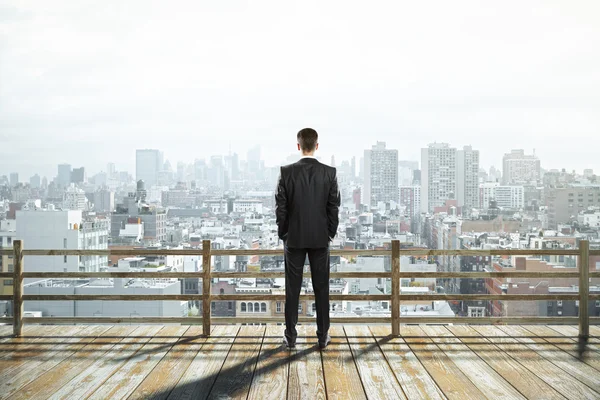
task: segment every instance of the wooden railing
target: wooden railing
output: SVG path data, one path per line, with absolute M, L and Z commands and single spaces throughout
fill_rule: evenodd
M 211 256 L 236 256 L 283 255 L 283 250 L 254 249 L 250 250 L 212 250 L 210 240 L 204 240 L 202 249 L 177 249 L 157 250 L 145 249 L 123 250 L 24 250 L 22 241 L 15 240 L 12 250 L 0 249 L 0 255 L 12 255 L 14 259 L 14 273 L 0 273 L 0 278 L 13 278 L 13 295 L 1 295 L 0 300 L 13 300 L 14 317 L 2 320 L 13 324 L 15 337 L 22 335 L 23 323 L 202 323 L 204 335 L 209 335 L 212 323 L 248 323 L 283 322 L 283 317 L 211 317 L 211 301 L 276 300 L 285 300 L 285 295 L 253 294 L 211 294 L 211 278 L 284 278 L 284 272 L 213 272 L 210 264 Z M 399 240 L 392 240 L 391 250 L 349 250 L 331 249 L 330 255 L 377 256 L 391 256 L 391 272 L 330 272 L 330 278 L 382 278 L 391 279 L 391 294 L 371 295 L 331 294 L 329 300 L 350 301 L 391 301 L 391 317 L 345 317 L 331 318 L 331 323 L 391 323 L 392 334 L 396 336 L 400 334 L 400 323 L 411 323 L 528 324 L 536 323 L 549 324 L 579 324 L 579 337 L 586 341 L 589 336 L 589 323 L 600 323 L 600 317 L 588 317 L 589 299 L 600 299 L 600 294 L 589 294 L 589 278 L 600 278 L 600 272 L 589 273 L 589 255 L 600 256 L 600 251 L 590 251 L 588 241 L 581 241 L 579 249 L 561 250 L 452 250 L 400 249 Z M 155 300 L 202 301 L 202 317 L 138 317 L 132 318 L 110 317 L 23 317 L 23 301 L 51 301 L 55 300 Z M 24 278 L 202 278 L 202 294 L 154 295 L 24 295 Z M 579 301 L 579 317 L 400 317 L 400 301 L 434 301 L 438 300 L 456 300 L 551 301 L 564 300 Z M 106 256 L 118 256 L 157 255 L 203 256 L 203 271 L 199 272 L 24 272 L 24 256 Z M 579 278 L 579 294 L 422 294 L 400 295 L 400 278 L 519 278 Z M 400 270 L 400 256 L 516 256 L 578 256 L 578 272 L 536 272 L 522 271 L 500 272 L 404 272 Z M 300 317 L 298 322 L 311 322 L 314 318 Z M 300 295 L 301 299 L 313 299 L 314 295 Z

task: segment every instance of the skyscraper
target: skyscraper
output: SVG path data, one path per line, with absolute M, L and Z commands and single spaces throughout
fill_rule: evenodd
M 163 161 L 163 155 L 159 150 L 153 149 L 138 149 L 136 152 L 136 181 L 143 180 L 147 189 L 157 185 L 159 173 L 162 169 L 164 164 Z
M 40 188 L 41 184 L 41 179 L 39 175 L 37 173 L 30 178 L 30 185 L 32 189 L 36 189 Z
M 372 149 L 364 151 L 364 195 L 363 199 L 364 203 L 372 207 L 377 205 L 378 202 L 394 201 L 398 202 L 399 198 L 398 189 L 398 150 L 386 149 L 386 142 L 377 142 L 377 144 L 372 146 Z
M 17 186 L 17 185 L 19 182 L 19 174 L 15 172 L 10 174 L 10 186 L 13 187 Z
M 540 161 L 535 154 L 531 155 L 526 155 L 523 149 L 518 149 L 516 150 L 511 150 L 511 153 L 504 154 L 503 161 L 502 182 L 506 185 L 513 184 L 536 183 L 540 178 Z
M 74 183 L 81 183 L 85 182 L 85 168 L 83 167 L 79 167 L 81 168 L 76 168 L 72 170 L 71 175 L 71 182 Z
M 446 143 L 434 143 L 421 150 L 421 212 L 431 212 L 436 207 L 443 206 L 446 200 L 456 198 L 456 181 L 457 177 L 456 170 L 456 149 L 451 147 Z
M 479 207 L 479 150 L 473 150 L 471 146 L 464 146 L 463 150 L 456 151 L 456 185 L 457 183 L 456 197 L 459 207 L 465 207 L 468 209 Z
M 71 165 L 69 164 L 59 164 L 58 167 L 58 171 L 57 182 L 60 186 L 64 187 L 68 187 L 70 185 L 71 181 Z

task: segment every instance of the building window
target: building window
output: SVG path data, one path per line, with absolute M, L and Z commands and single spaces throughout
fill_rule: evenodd
M 9 280 L 11 279 L 7 280 L 4 280 L 4 286 L 12 286 L 13 284 L 13 280 Z
M 215 311 L 216 305 L 216 303 L 215 302 L 211 302 L 211 311 Z
M 282 311 L 282 303 L 280 302 L 276 302 L 276 311 L 277 313 L 281 313 Z
M 64 259 L 64 263 L 67 263 L 67 257 L 65 254 Z
M 248 312 L 252 312 L 254 311 L 253 307 L 253 303 L 248 303 Z
M 220 292 L 221 295 L 224 294 L 224 289 L 222 288 L 221 287 Z
M 241 303 L 241 312 L 246 312 L 247 310 L 246 303 Z
M 260 306 L 258 302 L 254 303 L 254 312 L 260 312 Z
M 63 248 L 66 249 L 67 249 L 67 240 L 65 237 L 63 240 Z
M 302 303 L 299 303 L 298 308 L 298 313 L 302 313 Z
M 231 310 L 229 311 L 233 310 L 233 302 L 228 302 L 228 310 Z
M 266 313 L 267 311 L 266 303 L 261 303 L 261 312 Z
M 312 312 L 315 313 L 316 313 L 316 303 L 312 303 Z

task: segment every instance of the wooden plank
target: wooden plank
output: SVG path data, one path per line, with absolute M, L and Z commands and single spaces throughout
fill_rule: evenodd
M 328 399 L 366 399 L 367 397 L 360 380 L 360 377 L 344 332 L 342 326 L 330 326 L 329 333 L 332 338 L 332 340 L 328 347 L 321 351 L 324 370 L 325 384 Z
M 14 336 L 18 337 L 22 335 L 24 307 L 23 296 L 24 289 L 23 282 L 23 240 L 15 240 L 13 244 L 14 252 L 13 289 L 13 332 Z
M 392 336 L 398 336 L 400 331 L 400 259 L 400 244 L 399 240 L 392 240 L 392 264 L 391 289 L 392 297 L 391 301 L 392 331 Z
M 117 360 L 127 360 L 116 371 L 113 367 L 112 375 L 104 375 L 104 380 L 100 385 L 87 399 L 100 399 L 125 398 L 131 394 L 160 361 L 185 332 L 190 327 L 180 326 L 168 326 L 162 328 L 155 337 L 151 339 L 131 356 L 127 354 L 120 358 L 116 357 Z M 77 398 L 85 398 L 85 396 L 76 396 L 70 395 L 70 397 Z
M 70 326 L 68 327 L 53 327 L 40 329 L 37 336 L 22 337 L 14 338 L 6 343 L 2 344 L 2 355 L 0 358 L 0 374 L 22 365 L 26 362 L 35 360 L 38 357 L 43 357 L 45 353 L 65 342 L 70 338 L 83 330 L 84 326 Z
M 188 329 L 178 342 L 176 342 L 168 353 L 144 380 L 135 390 L 128 399 L 166 399 L 183 374 L 187 369 L 202 347 L 206 339 L 202 334 L 202 326 L 195 326 Z
M 202 251 L 203 274 L 202 281 L 203 288 L 202 295 L 203 293 L 202 305 L 203 333 L 207 336 L 211 333 L 211 274 L 212 270 L 211 263 L 211 244 L 210 240 L 203 240 Z
M 168 398 L 170 400 L 179 400 L 206 399 L 225 361 L 239 330 L 238 326 L 214 326 L 210 336 L 205 342 L 201 349 L 183 374 L 176 386 L 171 392 Z
M 395 376 L 368 327 L 367 326 L 345 325 L 344 330 L 351 350 L 365 391 L 368 395 L 368 399 L 387 399 L 391 398 L 402 399 L 407 399 Z
M 568 325 L 550 325 L 547 327 L 566 337 L 573 339 L 574 341 L 578 341 L 579 332 L 577 327 Z M 596 351 L 600 351 L 600 338 L 592 336 L 590 336 L 586 348 L 590 350 Z M 593 332 L 593 326 L 591 326 L 590 332 Z
M 308 329 L 307 325 L 297 325 L 298 336 L 295 349 L 290 350 L 289 366 L 289 379 L 287 393 L 288 400 L 314 399 L 319 400 L 326 400 L 325 381 L 321 353 L 318 347 L 316 334 L 312 329 Z
M 160 326 L 149 326 L 132 332 L 130 336 L 119 338 L 119 342 L 112 347 L 105 353 L 91 364 L 85 368 L 81 368 L 80 373 L 54 393 L 53 398 L 58 398 L 62 399 L 66 398 L 79 399 L 88 397 L 123 365 L 134 356 L 137 351 L 163 328 Z
M 289 351 L 282 342 L 283 334 L 283 327 L 275 325 L 269 325 L 266 329 L 257 365 L 249 392 L 248 399 L 255 399 L 260 400 L 267 399 L 287 399 L 287 393 L 289 366 Z
M 446 326 L 446 328 L 456 336 L 460 336 L 460 340 L 479 356 L 492 368 L 527 398 L 560 399 L 565 397 L 561 395 L 549 385 L 537 377 L 534 373 L 530 371 L 496 346 L 492 344 L 469 326 L 460 325 L 458 326 Z
M 557 348 L 563 351 L 596 369 L 600 373 L 600 354 L 594 351 L 594 345 L 588 345 L 586 348 L 587 353 L 584 353 L 584 356 L 580 357 L 578 341 L 561 335 L 557 337 L 557 332 L 549 327 L 532 325 L 530 326 L 523 326 L 522 329 L 527 331 L 531 335 L 537 336 L 547 342 L 552 344 Z
M 105 353 L 117 343 L 121 342 L 121 338 L 114 338 L 114 336 L 126 336 L 135 330 L 138 333 L 149 328 L 141 328 L 136 330 L 136 326 L 116 326 L 109 329 L 90 343 L 54 367 L 39 375 L 37 372 L 30 378 L 25 386 L 19 388 L 17 392 L 11 394 L 11 400 L 20 399 L 43 398 L 47 398 L 63 387 L 99 358 L 106 357 Z
M 533 373 L 568 399 L 590 399 L 597 398 L 600 394 L 581 382 L 575 379 L 568 379 L 568 375 L 560 368 L 531 349 L 526 345 L 519 342 L 505 332 L 498 328 L 493 326 L 473 326 L 472 328 Z
M 416 356 L 448 399 L 481 399 L 487 397 L 463 373 L 449 357 L 436 346 L 432 340 L 428 338 L 421 328 L 417 326 L 407 325 L 401 325 L 401 334 L 410 349 Z
M 384 354 L 385 358 L 392 369 L 405 394 L 408 399 L 445 399 L 444 394 L 412 351 L 402 338 L 391 337 L 391 329 L 387 326 L 378 325 L 376 326 L 371 326 L 370 330 L 377 341 L 379 346 Z
M 60 363 L 88 344 L 92 342 L 101 334 L 110 328 L 110 326 L 90 326 L 80 331 L 76 335 L 57 345 L 48 351 L 43 352 L 30 358 L 17 367 L 3 372 L 0 387 L 1 398 L 9 398 L 11 394 L 21 387 L 35 379 L 46 372 L 54 368 Z
M 39 332 L 39 328 L 35 326 L 25 324 L 23 328 L 22 336 L 16 339 L 13 334 L 13 329 L 12 325 L 8 325 L 0 326 L 0 343 L 5 343 L 22 340 L 28 340 L 32 334 L 35 334 Z M 0 346 L 0 359 L 2 358 L 2 354 L 6 352 Z
M 244 324 L 261 323 L 265 324 L 284 323 L 285 319 L 283 316 L 279 317 L 268 317 L 258 314 L 251 317 L 212 317 L 212 325 L 227 324 Z M 392 318 L 380 317 L 333 317 L 329 319 L 331 324 L 360 323 L 371 323 L 375 324 L 382 323 L 390 323 Z M 300 315 L 297 322 L 302 323 L 315 324 L 315 317 L 301 317 Z
M 265 326 L 243 326 L 240 330 L 232 346 L 230 351 L 209 395 L 209 399 L 246 399 L 249 392 L 258 357 L 265 332 Z
M 410 248 L 402 250 L 402 255 L 415 256 L 494 256 L 503 255 L 507 256 L 562 255 L 575 256 L 579 255 L 579 250 L 573 249 L 569 250 L 561 249 L 554 250 L 548 249 L 513 249 L 471 250 L 461 249 L 453 250 L 423 249 Z M 57 249 L 53 250 L 27 249 L 22 252 L 27 256 L 48 256 L 79 255 L 84 256 L 99 255 L 108 256 L 112 255 L 125 256 L 146 256 L 155 255 L 159 256 L 174 255 L 200 255 L 201 251 L 197 249 L 168 249 L 164 250 L 138 249 L 80 250 Z M 246 255 L 283 255 L 283 249 L 221 249 L 212 251 L 213 255 L 241 256 Z M 331 255 L 339 255 L 390 256 L 391 250 L 359 250 L 331 249 Z M 13 250 L 0 250 L 0 254 L 13 254 Z M 591 251 L 590 254 L 596 254 L 598 251 Z
M 399 272 L 398 277 L 403 278 L 519 278 L 579 278 L 579 273 L 564 271 L 545 272 L 527 271 L 481 272 Z M 23 278 L 42 278 L 46 279 L 53 278 L 62 279 L 85 278 L 197 278 L 203 278 L 203 272 L 165 272 L 158 271 L 154 272 L 23 272 Z M 286 276 L 284 272 L 251 272 L 211 272 L 211 278 L 235 279 L 244 278 L 278 278 Z M 330 278 L 391 278 L 391 272 L 330 272 Z M 311 273 L 304 273 L 302 277 L 311 278 Z M 13 274 L 4 273 L 6 278 L 12 278 Z M 4 277 L 0 273 L 0 278 Z
M 573 377 L 582 382 L 600 394 L 600 374 L 598 371 L 576 358 L 548 343 L 542 339 L 533 337 L 523 337 L 531 334 L 520 327 L 514 326 L 500 326 L 499 328 L 508 334 L 512 336 L 519 342 L 527 345 L 530 349 L 535 351 L 539 354 L 559 367 L 564 371 Z
M 579 327 L 579 337 L 587 339 L 589 336 L 589 268 L 590 257 L 589 250 L 589 240 L 581 240 L 579 246 L 580 254 L 578 258 L 578 267 L 580 275 L 579 280 Z
M 442 326 L 422 326 L 422 329 L 455 364 L 488 398 L 513 400 L 526 398 L 520 393 L 508 382 L 472 351 L 449 331 Z

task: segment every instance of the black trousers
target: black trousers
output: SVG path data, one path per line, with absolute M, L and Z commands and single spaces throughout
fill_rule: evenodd
M 329 248 L 289 248 L 286 244 L 284 254 L 286 287 L 285 320 L 286 325 L 285 336 L 289 342 L 294 343 L 297 337 L 297 330 L 299 298 L 303 276 L 303 269 L 307 253 L 309 259 L 313 289 L 314 289 L 317 320 L 317 336 L 320 341 L 325 340 L 330 326 L 329 309 L 329 287 L 330 263 Z

